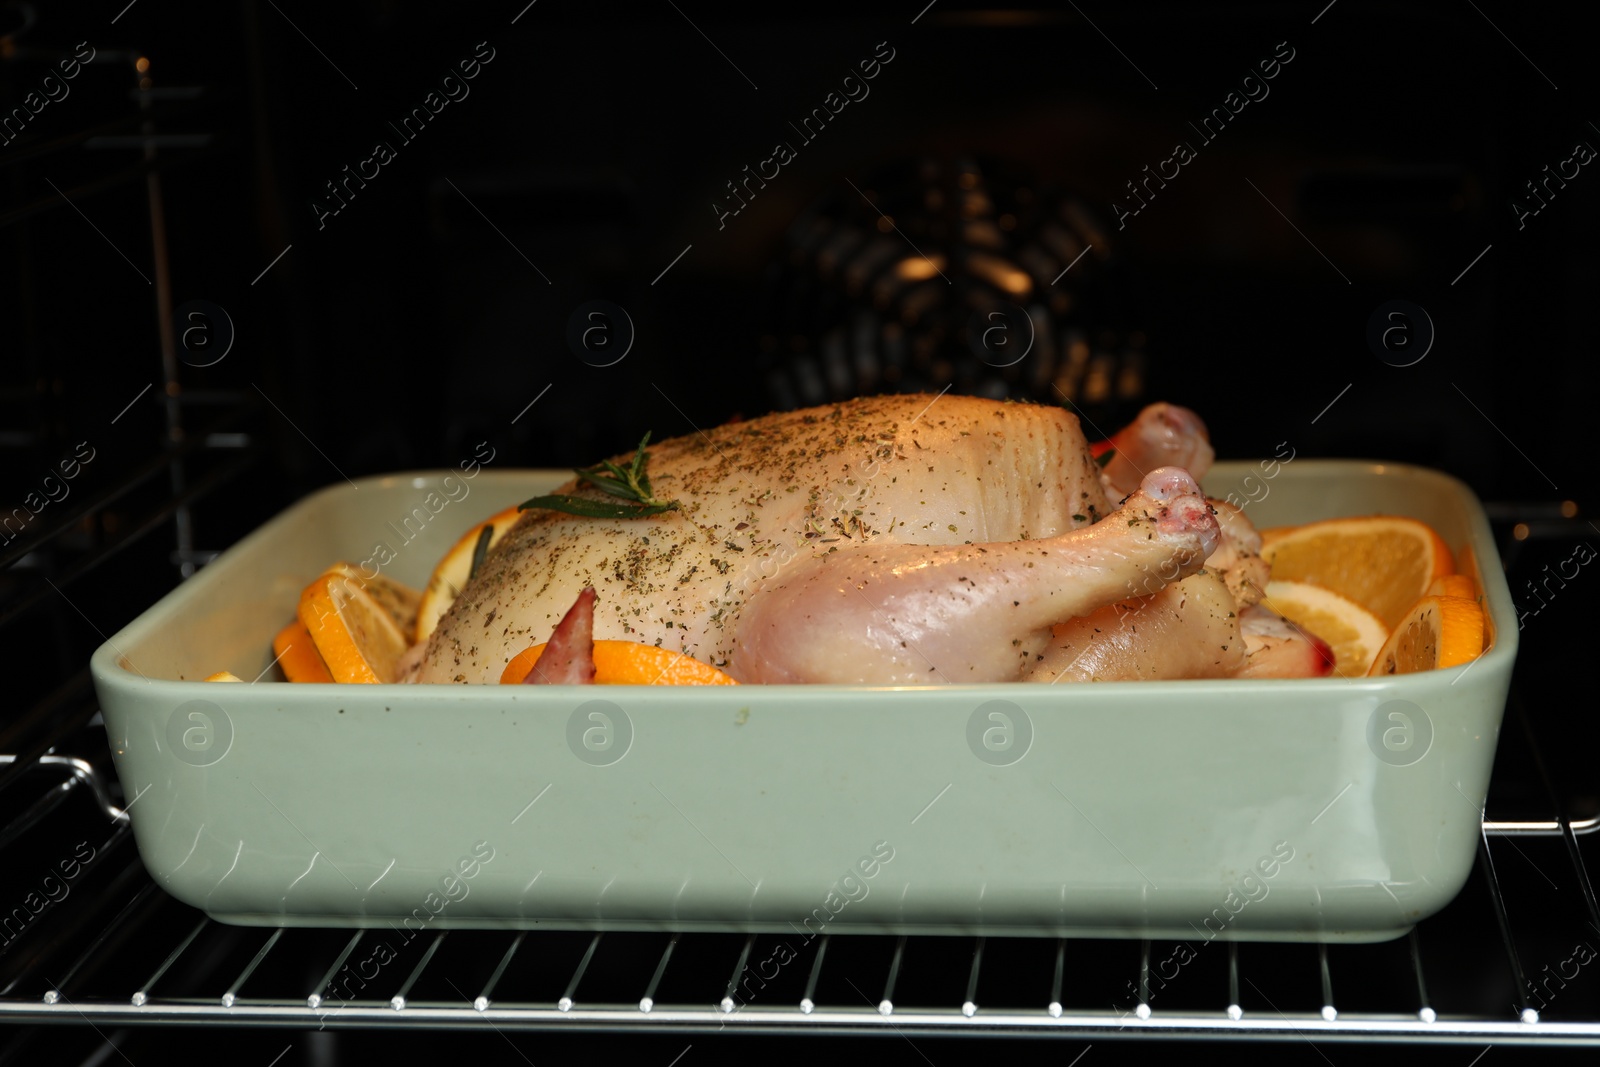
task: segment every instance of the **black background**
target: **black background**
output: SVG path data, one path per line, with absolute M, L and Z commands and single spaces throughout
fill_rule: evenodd
M 1122 305 L 1097 307 L 1088 326 L 1137 327 L 1150 337 L 1150 394 L 1184 402 L 1206 417 L 1223 456 L 1264 455 L 1286 438 L 1304 454 L 1374 456 L 1435 465 L 1464 477 L 1485 497 L 1580 495 L 1581 360 L 1596 342 L 1583 297 L 1595 290 L 1594 203 L 1586 169 L 1519 231 L 1511 198 L 1581 139 L 1600 143 L 1582 108 L 1588 92 L 1577 27 L 1549 13 L 1499 24 L 1560 88 L 1555 88 L 1469 4 L 1336 5 L 1320 18 L 1296 5 L 1128 5 L 1087 12 L 1139 69 L 1069 7 L 995 13 L 940 3 L 925 14 L 824 4 L 793 10 L 686 9 L 542 3 L 509 25 L 519 6 L 370 3 L 300 11 L 269 4 L 136 4 L 117 22 L 52 8 L 22 40 L 149 55 L 154 86 L 205 85 L 206 97 L 162 112 L 161 131 L 215 133 L 213 152 L 174 152 L 164 181 L 175 305 L 201 298 L 226 307 L 238 332 L 234 352 L 213 368 L 183 371 L 185 389 L 260 387 L 303 433 L 276 422 L 290 494 L 359 474 L 455 463 L 487 436 L 519 464 L 566 465 L 630 446 L 643 428 L 664 436 L 770 409 L 761 348 L 771 320 L 764 302 L 789 227 L 811 206 L 901 158 L 985 156 L 1068 190 L 1102 217 L 1121 271 Z M 8 385 L 20 390 L 45 378 L 45 404 L 85 434 L 101 429 L 159 370 L 153 292 L 109 243 L 151 274 L 146 192 L 140 183 L 73 199 L 91 221 L 63 207 L 11 228 L 5 275 Z M 710 204 L 745 164 L 754 164 L 883 40 L 896 50 L 865 101 L 850 106 L 722 231 Z M 133 73 L 110 58 L 93 66 L 27 130 L 40 139 L 127 114 Z M 1369 313 L 1397 297 L 1426 307 L 1439 336 L 1424 362 L 1405 369 L 1383 365 L 1364 342 Z M 628 358 L 604 370 L 579 363 L 564 341 L 572 310 L 597 297 L 626 307 L 638 333 Z M 130 164 L 134 152 L 75 152 L 5 167 L 18 203 Z M 410 144 L 388 128 L 483 40 L 497 58 Z M 1283 40 L 1296 57 L 1210 146 L 1189 130 Z M 1200 155 L 1119 233 L 1110 205 L 1182 138 Z M 320 229 L 310 203 L 383 138 L 399 157 Z M 131 449 L 160 419 L 150 395 L 117 427 Z M 44 69 L 18 58 L 6 69 L 13 98 L 35 85 Z M 1350 382 L 1352 390 L 1314 428 L 1309 422 Z M 511 418 L 552 382 L 542 404 L 512 426 Z

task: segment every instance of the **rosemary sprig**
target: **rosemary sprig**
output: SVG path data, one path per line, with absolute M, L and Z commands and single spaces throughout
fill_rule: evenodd
M 474 548 L 468 580 L 475 577 L 485 557 L 494 533 L 494 528 L 492 524 L 486 524 L 481 531 Z
M 607 460 L 591 468 L 573 470 L 579 479 L 607 494 L 629 502 L 615 503 L 562 494 L 554 494 L 532 498 L 519 506 L 519 510 L 546 509 L 587 517 L 608 518 L 639 518 L 679 509 L 679 500 L 662 501 L 654 496 L 646 468 L 649 453 L 645 450 L 651 435 L 648 431 L 642 439 L 630 464 L 626 468 Z

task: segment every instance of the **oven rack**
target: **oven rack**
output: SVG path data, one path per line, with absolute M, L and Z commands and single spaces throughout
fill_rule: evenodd
M 1600 912 L 1584 855 L 1595 851 L 1596 820 L 1547 819 L 1485 819 L 1476 878 L 1456 901 L 1401 940 L 1375 945 L 1226 943 L 1189 982 L 1183 1006 L 1162 1006 L 1157 962 L 1171 951 L 1166 942 L 941 936 L 823 935 L 790 963 L 786 992 L 762 993 L 750 978 L 779 935 L 453 930 L 428 931 L 352 997 L 347 964 L 390 936 L 386 930 L 274 929 L 223 925 L 166 895 L 144 870 L 101 754 L 87 760 L 32 747 L 20 757 L 0 756 L 0 794 L 17 789 L 16 813 L 0 833 L 0 862 L 13 859 L 22 839 L 67 840 L 93 824 L 97 846 L 81 877 L 104 885 L 44 911 L 14 938 L 0 935 L 0 1023 L 458 1029 L 791 1033 L 1014 1037 L 1314 1040 L 1600 1046 L 1600 1003 L 1596 983 L 1550 986 L 1549 952 L 1532 957 L 1524 950 L 1551 914 L 1507 903 L 1526 894 L 1527 867 L 1566 883 L 1561 906 L 1581 940 L 1600 944 Z M 79 689 L 76 712 L 55 719 L 54 740 L 86 744 L 101 731 L 91 698 Z M 1514 690 L 1506 734 L 1515 720 L 1553 805 L 1557 795 Z M 1463 930 L 1472 938 L 1473 974 L 1450 991 L 1452 966 L 1438 950 L 1461 943 Z M 1504 1009 L 1485 1011 L 1460 991 L 1489 987 L 1506 990 Z M 1085 980 L 1121 994 L 1121 1003 L 1084 993 Z M 1388 1000 L 1373 1007 L 1370 989 L 1382 987 Z M 452 942 L 472 942 L 451 955 Z

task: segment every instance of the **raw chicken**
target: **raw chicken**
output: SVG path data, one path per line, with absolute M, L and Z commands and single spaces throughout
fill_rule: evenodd
M 1044 539 L 933 548 L 914 544 L 867 544 L 809 560 L 764 587 L 748 604 L 741 622 L 735 674 L 741 681 L 899 684 L 1020 681 L 1050 648 L 1052 625 L 1090 613 L 1125 594 L 1130 582 L 1158 589 L 1199 569 L 1218 542 L 1218 527 L 1194 481 L 1180 469 L 1168 467 L 1153 471 L 1116 514 L 1095 526 Z
M 1119 643 L 1123 674 L 1106 652 L 1107 677 L 1188 677 L 1237 671 L 1245 649 L 1235 617 L 1211 618 L 1229 599 L 1227 573 L 1249 563 L 1260 543 L 1242 516 L 1230 515 L 1223 529 L 1189 473 L 1169 465 L 1144 471 L 1117 511 L 1075 417 L 1061 408 L 953 396 L 899 395 L 855 400 L 738 423 L 652 445 L 647 466 L 657 498 L 680 500 L 681 509 L 645 518 L 603 520 L 532 510 L 493 549 L 431 637 L 415 681 L 493 683 L 516 652 L 546 640 L 586 585 L 597 590 L 592 636 L 666 646 L 722 668 L 740 681 L 881 684 L 1045 680 L 1050 663 L 1066 667 L 1084 643 L 1074 624 L 1131 601 L 1153 622 Z M 1157 432 L 1127 435 L 1126 466 L 1152 459 L 1137 442 L 1151 441 L 1154 457 L 1187 456 L 1199 477 L 1212 458 L 1197 417 L 1163 404 L 1145 413 Z M 1219 634 L 1235 648 L 1221 659 L 1201 650 Z M 572 482 L 559 492 L 598 496 Z
M 1129 598 L 1055 625 L 1050 650 L 1027 674 L 1027 680 L 1050 682 L 1222 677 L 1234 676 L 1246 666 L 1246 648 L 1237 618 L 1238 606 L 1223 581 L 1209 568 L 1142 598 Z

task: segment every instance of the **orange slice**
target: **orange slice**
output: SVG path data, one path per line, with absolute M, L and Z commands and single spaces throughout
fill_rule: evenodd
M 422 594 L 417 590 L 378 573 L 369 578 L 361 570 L 346 562 L 332 564 L 324 573 L 341 576 L 357 588 L 363 589 L 382 607 L 388 612 L 403 632 L 410 635 L 415 628 Z
M 390 683 L 397 679 L 397 663 L 408 647 L 406 636 L 393 617 L 370 593 L 337 573 L 327 573 L 315 580 L 303 591 L 298 608 L 299 621 L 305 626 L 333 681 L 348 683 Z
M 734 685 L 738 683 L 725 673 L 692 657 L 665 649 L 634 642 L 614 640 L 596 640 L 594 644 L 595 684 L 690 685 Z M 502 684 L 520 684 L 530 673 L 547 646 L 540 644 L 524 650 L 507 663 L 500 680 Z
M 242 683 L 242 679 L 234 675 L 228 671 L 222 671 L 211 675 L 203 680 L 207 682 L 235 682 Z
M 1453 596 L 1476 600 L 1478 595 L 1472 578 L 1464 574 L 1450 574 L 1436 577 L 1427 590 L 1427 595 Z
M 1391 632 L 1437 577 L 1454 572 L 1450 548 L 1430 526 L 1413 519 L 1385 515 L 1318 521 L 1297 527 L 1264 531 L 1261 555 L 1271 566 L 1271 579 L 1315 583 L 1354 601 L 1378 617 Z
M 1486 607 L 1482 593 L 1481 575 L 1478 568 L 1471 543 L 1467 542 L 1456 556 L 1456 571 L 1472 580 L 1474 592 L 1472 595 L 1484 609 L 1484 631 L 1483 646 L 1486 651 L 1493 646 L 1495 633 L 1493 617 Z
M 1369 670 L 1371 676 L 1401 674 L 1457 666 L 1475 659 L 1483 650 L 1484 619 L 1482 610 L 1475 600 L 1450 596 L 1427 596 L 1418 601 L 1396 627 Z
M 1334 674 L 1343 677 L 1364 677 L 1388 637 L 1388 630 L 1378 618 L 1356 603 L 1331 591 L 1309 583 L 1273 581 L 1266 585 L 1264 604 L 1308 633 L 1320 638 L 1328 644 L 1334 653 Z
M 515 505 L 498 513 L 467 531 L 442 558 L 434 570 L 421 597 L 412 634 L 415 644 L 426 641 L 467 582 L 472 570 L 472 562 L 482 530 L 487 527 L 493 529 L 489 543 L 490 550 L 517 521 L 521 513 Z
M 298 617 L 280 631 L 273 640 L 274 655 L 287 680 L 292 683 L 332 683 L 333 678 L 321 657 L 305 624 Z
M 1273 526 L 1267 530 L 1261 530 L 1261 546 L 1263 550 L 1274 541 L 1283 541 L 1283 537 L 1288 537 L 1293 531 L 1299 530 L 1299 526 Z

